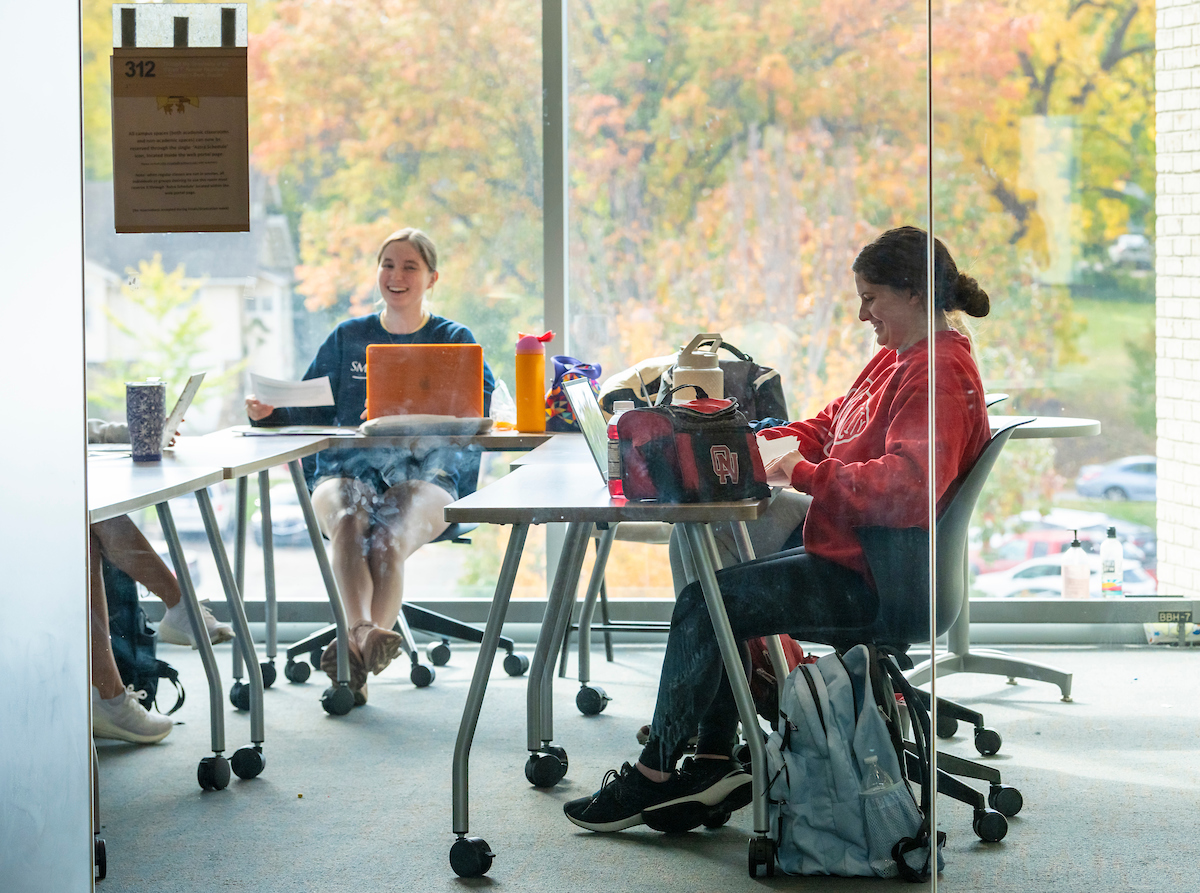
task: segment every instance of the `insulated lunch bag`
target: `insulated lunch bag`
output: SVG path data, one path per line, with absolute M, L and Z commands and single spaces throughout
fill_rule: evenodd
M 731 501 L 769 496 L 770 490 L 755 438 L 745 417 L 737 408 L 736 401 L 711 399 L 701 391 L 702 398 L 672 405 L 672 391 L 664 394 L 657 406 L 625 411 L 617 421 L 624 496 L 630 500 L 654 500 L 670 503 Z

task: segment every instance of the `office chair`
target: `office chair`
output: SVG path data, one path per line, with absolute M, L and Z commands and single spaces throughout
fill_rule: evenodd
M 863 527 L 855 530 L 879 594 L 879 612 L 870 624 L 855 628 L 821 628 L 793 630 L 792 638 L 829 645 L 840 653 L 861 642 L 884 648 L 904 671 L 913 669 L 906 652 L 913 643 L 932 641 L 929 619 L 929 533 L 922 528 Z M 957 492 L 935 525 L 936 546 L 935 591 L 937 627 L 933 635 L 943 634 L 957 619 L 968 594 L 967 544 L 970 519 L 987 476 L 1015 428 L 1029 420 L 1019 420 L 996 431 L 971 469 L 960 478 Z M 1002 839 L 1007 831 L 1007 818 L 1017 814 L 1023 804 L 1019 790 L 1001 783 L 999 771 L 964 759 L 940 753 L 938 757 L 937 791 L 972 806 L 974 831 L 983 840 L 993 842 Z M 954 776 L 974 778 L 989 783 L 987 797 Z M 938 712 L 953 711 L 957 706 L 938 698 Z M 787 555 L 762 559 L 767 562 L 789 560 Z M 918 755 L 909 748 L 908 759 L 911 768 Z
M 580 688 L 576 696 L 576 707 L 585 715 L 596 715 L 603 711 L 610 699 L 601 687 L 590 685 L 590 637 L 584 645 L 584 637 L 595 631 L 603 632 L 606 658 L 607 662 L 613 662 L 612 631 L 668 633 L 670 625 L 668 621 L 615 621 L 610 618 L 605 579 L 606 566 L 613 542 L 617 540 L 662 545 L 669 544 L 673 525 L 667 522 L 649 521 L 597 524 L 594 536 L 596 555 L 585 596 L 581 606 L 578 622 L 569 624 L 560 654 L 559 677 L 566 678 L 567 657 L 573 632 L 580 631 L 579 676 Z M 601 612 L 601 624 L 591 622 L 598 601 Z
M 483 630 L 420 606 L 404 602 L 393 629 L 403 637 L 405 651 L 411 662 L 410 680 L 416 687 L 426 687 L 433 682 L 436 674 L 434 667 L 446 665 L 451 658 L 450 638 L 481 644 L 483 637 Z M 306 682 L 311 672 L 310 667 L 319 669 L 322 653 L 336 636 L 336 626 L 330 625 L 315 632 L 286 649 L 285 678 L 294 683 Z M 465 451 L 460 468 L 461 497 L 476 491 L 481 457 L 478 451 Z M 515 652 L 515 644 L 511 638 L 501 636 L 497 647 L 507 652 L 502 665 L 509 676 L 522 676 L 529 668 L 528 656 Z M 464 545 L 471 542 L 467 535 L 479 525 L 453 523 L 426 546 L 442 542 Z M 427 644 L 426 655 L 433 667 L 422 663 L 411 629 L 415 629 L 435 635 L 440 640 Z M 296 659 L 306 654 L 310 657 L 307 663 Z

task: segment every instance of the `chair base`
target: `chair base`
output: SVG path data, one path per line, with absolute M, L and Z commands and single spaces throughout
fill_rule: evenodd
M 402 621 L 398 619 L 393 629 L 405 637 L 404 648 L 414 668 L 420 666 L 420 659 L 414 643 L 407 634 L 406 626 L 443 638 L 452 638 L 478 644 L 482 643 L 483 630 L 456 620 L 447 616 L 413 604 L 403 603 L 402 608 Z M 289 661 L 310 653 L 318 654 L 336 638 L 336 626 L 330 625 L 309 635 L 287 649 L 286 656 Z M 497 649 L 502 649 L 509 655 L 514 655 L 515 643 L 510 637 L 500 636 Z
M 1012 680 L 1019 678 L 1050 683 L 1059 686 L 1063 702 L 1070 702 L 1073 674 L 1049 665 L 1016 659 L 1002 651 L 983 650 L 959 654 L 951 652 L 939 655 L 936 660 L 938 674 L 971 673 L 1005 676 Z M 905 675 L 914 686 L 927 683 L 932 678 L 932 663 L 925 659 Z

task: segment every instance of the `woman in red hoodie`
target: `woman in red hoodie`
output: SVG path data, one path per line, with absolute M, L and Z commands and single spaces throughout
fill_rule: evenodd
M 929 527 L 928 506 L 929 305 L 927 281 L 927 235 L 916 227 L 903 227 L 888 231 L 863 249 L 853 264 L 861 320 L 873 326 L 880 349 L 847 392 L 811 419 L 766 431 L 765 438 L 794 437 L 794 447 L 767 466 L 772 483 L 791 486 L 813 498 L 803 522 L 803 547 L 724 569 L 718 577 L 736 640 L 806 628 L 859 626 L 875 617 L 879 602 L 854 530 L 860 526 Z M 693 583 L 681 590 L 673 616 L 650 734 L 639 760 L 609 773 L 598 792 L 564 805 L 566 816 L 577 825 L 597 831 L 614 831 L 644 823 L 646 815 L 671 806 L 674 821 L 694 803 L 697 826 L 715 805 L 732 811 L 751 801 L 751 779 L 731 757 L 738 717 L 700 585 Z M 967 339 L 950 325 L 959 313 L 981 318 L 989 312 L 989 297 L 970 276 L 960 273 L 945 246 L 935 239 L 932 324 L 935 372 L 936 464 L 935 487 L 939 509 L 953 496 L 954 482 L 972 466 L 990 436 L 981 380 Z M 698 734 L 696 758 L 674 768 L 689 738 Z

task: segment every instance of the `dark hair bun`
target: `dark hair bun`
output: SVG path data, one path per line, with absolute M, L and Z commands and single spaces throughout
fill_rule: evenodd
M 964 273 L 959 272 L 955 288 L 954 301 L 955 309 L 961 310 L 970 316 L 979 318 L 987 316 L 990 310 L 990 300 L 988 294 L 980 288 L 976 280 Z

